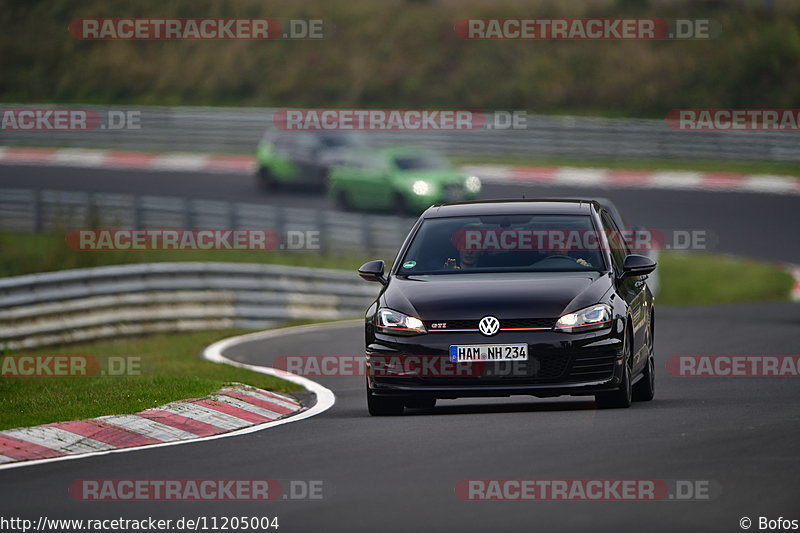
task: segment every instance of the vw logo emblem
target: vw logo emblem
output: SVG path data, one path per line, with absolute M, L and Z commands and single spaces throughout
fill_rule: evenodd
M 479 322 L 479 329 L 482 334 L 486 336 L 491 336 L 496 334 L 499 330 L 499 321 L 496 317 L 492 316 L 484 316 Z

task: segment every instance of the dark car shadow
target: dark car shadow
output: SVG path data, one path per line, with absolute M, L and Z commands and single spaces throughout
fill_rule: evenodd
M 496 403 L 453 405 L 442 404 L 430 409 L 416 409 L 408 408 L 404 411 L 406 416 L 418 416 L 472 414 L 499 413 L 542 412 L 576 411 L 596 410 L 594 400 L 580 400 L 578 401 L 544 401 L 521 403 Z

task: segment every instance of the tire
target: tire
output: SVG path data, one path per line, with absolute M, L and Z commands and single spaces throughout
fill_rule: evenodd
M 646 332 L 646 339 L 649 349 L 648 363 L 643 373 L 643 377 L 633 386 L 633 401 L 650 401 L 654 398 L 655 384 L 654 340 L 654 331 L 653 327 L 654 319 L 653 315 L 651 314 L 649 323 Z
M 352 211 L 352 204 L 347 193 L 343 190 L 338 190 L 335 195 L 335 202 L 338 208 L 344 211 Z
M 328 189 L 330 181 L 330 169 L 327 167 L 323 167 L 318 172 L 317 182 L 317 186 L 322 192 Z
M 648 359 L 648 363 L 643 375 L 642 379 L 637 382 L 632 389 L 634 401 L 650 401 L 654 398 L 655 380 L 654 358 L 651 355 Z
M 630 367 L 631 359 L 631 349 L 629 345 L 629 339 L 630 335 L 626 334 L 624 351 L 625 355 L 625 363 L 623 366 L 623 371 L 622 382 L 617 390 L 595 394 L 595 398 L 596 406 L 600 409 L 629 408 L 632 402 L 632 398 L 631 371 Z
M 397 215 L 401 216 L 405 216 L 409 215 L 410 211 L 406 198 L 400 193 L 396 193 L 393 198 L 394 212 Z
M 411 398 L 404 400 L 405 407 L 420 409 L 433 409 L 435 406 L 437 401 L 435 397 L 423 396 Z
M 259 166 L 258 173 L 258 181 L 261 188 L 265 190 L 274 190 L 278 188 L 278 182 L 268 167 Z
M 371 416 L 393 416 L 402 415 L 404 408 L 403 399 L 387 398 L 375 396 L 367 386 L 367 401 L 368 411 Z

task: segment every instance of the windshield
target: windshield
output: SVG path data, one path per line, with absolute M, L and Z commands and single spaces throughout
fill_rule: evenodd
M 451 168 L 449 162 L 443 157 L 436 154 L 422 152 L 422 153 L 394 156 L 394 162 L 397 168 L 402 171 L 415 170 L 442 170 Z
M 573 272 L 606 270 L 601 241 L 589 215 L 492 215 L 484 216 L 439 218 L 425 220 L 415 235 L 400 263 L 396 275 L 449 274 L 461 274 L 487 272 Z
M 364 147 L 366 144 L 362 136 L 354 134 L 328 134 L 320 136 L 320 144 L 326 148 L 357 147 Z

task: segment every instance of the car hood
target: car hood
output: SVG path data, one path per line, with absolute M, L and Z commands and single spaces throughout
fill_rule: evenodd
M 493 315 L 499 318 L 553 318 L 599 302 L 611 287 L 610 275 L 598 272 L 560 272 L 554 273 L 457 274 L 392 277 L 382 297 L 381 305 L 427 320 L 479 319 L 487 315 Z

